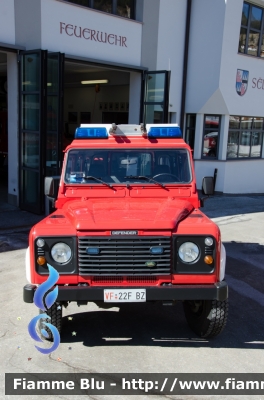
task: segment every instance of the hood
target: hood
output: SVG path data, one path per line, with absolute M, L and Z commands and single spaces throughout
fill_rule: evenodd
M 90 199 L 88 200 L 67 202 L 63 207 L 66 216 L 72 223 L 76 230 L 107 230 L 124 229 L 128 230 L 135 229 L 167 229 L 171 230 L 175 228 L 179 222 L 187 216 L 194 208 L 190 202 L 175 198 L 143 199 L 139 200 L 133 199 Z

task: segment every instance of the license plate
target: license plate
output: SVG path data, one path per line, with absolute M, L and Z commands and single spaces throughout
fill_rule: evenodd
M 115 289 L 109 290 L 111 289 L 105 289 L 104 292 L 104 302 L 121 302 L 146 302 L 146 289 L 127 289 L 129 290 L 123 289 Z

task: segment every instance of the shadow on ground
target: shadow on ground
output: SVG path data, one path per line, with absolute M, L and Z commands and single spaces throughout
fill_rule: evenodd
M 264 212 L 264 195 L 215 195 L 205 200 L 204 207 L 200 209 L 204 213 L 210 218 L 215 218 L 241 214 L 255 213 Z
M 27 231 L 14 232 L 9 233 L 11 232 L 5 233 L 0 231 L 0 253 L 15 250 L 22 249 L 26 249 L 28 246 L 28 241 L 29 229 L 25 230 Z
M 150 346 L 173 347 L 195 347 L 257 349 L 264 349 L 264 321 L 262 317 L 264 304 L 263 270 L 243 258 L 248 249 L 253 249 L 260 258 L 264 256 L 264 247 L 257 244 L 247 243 L 241 244 L 233 242 L 224 244 L 231 250 L 233 255 L 240 255 L 241 258 L 227 257 L 226 278 L 229 288 L 229 315 L 227 325 L 224 331 L 214 339 L 206 340 L 199 338 L 191 331 L 186 322 L 181 303 L 179 302 L 174 306 L 163 306 L 157 303 L 137 304 L 131 304 L 123 305 L 119 311 L 104 310 L 88 311 L 89 306 L 81 306 L 78 314 L 70 314 L 73 319 L 69 321 L 68 316 L 63 318 L 63 330 L 61 338 L 63 343 L 83 342 L 83 346 Z M 71 333 L 76 331 L 76 337 Z M 69 304 L 69 313 L 72 308 Z

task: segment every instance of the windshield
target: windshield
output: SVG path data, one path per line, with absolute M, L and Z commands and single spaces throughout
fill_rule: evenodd
M 93 178 L 98 178 L 103 181 L 112 184 L 129 184 L 138 183 L 146 185 L 152 185 L 156 183 L 147 178 L 151 178 L 160 183 L 190 183 L 191 179 L 191 171 L 190 167 L 189 154 L 186 149 L 140 149 L 130 150 L 106 149 L 102 150 L 98 149 L 75 149 L 69 151 L 67 159 L 65 178 L 65 183 L 92 184 L 103 184 Z

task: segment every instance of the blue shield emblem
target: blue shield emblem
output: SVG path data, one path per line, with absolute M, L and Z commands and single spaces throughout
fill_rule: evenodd
M 249 71 L 244 70 L 240 69 L 237 69 L 236 80 L 236 91 L 238 95 L 243 96 L 246 92 L 248 85 Z

